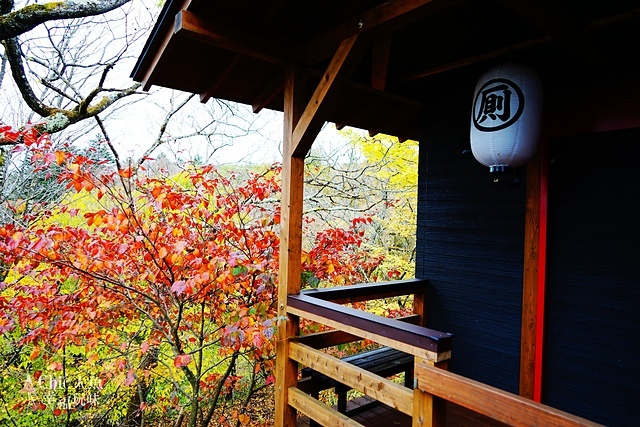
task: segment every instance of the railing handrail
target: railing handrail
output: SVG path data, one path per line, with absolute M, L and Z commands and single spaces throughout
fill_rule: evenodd
M 451 372 L 431 366 L 426 363 L 417 363 L 415 367 L 415 377 L 417 381 L 417 388 L 423 392 L 436 396 L 508 425 L 516 427 L 536 427 L 540 426 L 559 427 L 596 427 L 601 425 L 591 421 L 557 409 L 505 391 Z
M 287 299 L 288 311 L 292 314 L 310 319 L 351 333 L 362 338 L 372 339 L 385 345 L 389 342 L 404 344 L 400 350 L 407 346 L 437 355 L 446 355 L 451 349 L 452 334 L 442 332 L 428 328 L 377 315 L 341 305 L 333 302 L 327 301 L 301 294 L 302 295 L 289 295 Z M 417 356 L 427 358 L 421 351 L 411 352 Z
M 324 300 L 342 304 L 346 303 L 359 302 L 405 295 L 418 294 L 424 293 L 429 282 L 427 279 L 419 279 L 415 278 L 395 281 L 378 282 L 354 284 L 354 285 L 302 290 L 301 294 Z
M 318 332 L 308 334 L 298 337 L 297 341 L 315 349 L 319 349 L 353 342 L 363 339 L 362 338 L 337 329 L 336 329 L 326 331 Z M 394 318 L 397 320 L 405 323 L 418 324 L 420 320 L 420 315 L 415 314 Z

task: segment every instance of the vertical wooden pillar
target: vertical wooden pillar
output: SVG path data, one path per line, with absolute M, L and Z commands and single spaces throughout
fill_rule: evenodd
M 326 101 L 335 83 L 346 78 L 353 67 L 344 67 L 351 61 L 356 61 L 360 53 L 364 53 L 364 46 L 361 42 L 356 50 L 358 35 L 356 34 L 341 43 L 314 92 L 310 101 L 306 102 L 306 71 L 295 65 L 290 66 L 286 71 L 284 90 L 284 122 L 281 225 L 280 236 L 280 263 L 278 297 L 278 336 L 276 346 L 276 394 L 275 427 L 294 427 L 296 423 L 296 414 L 294 409 L 288 405 L 288 389 L 297 384 L 297 364 L 289 359 L 288 337 L 297 336 L 299 332 L 298 317 L 287 314 L 287 295 L 300 294 L 301 278 L 302 225 L 304 159 L 325 120 L 319 111 L 326 106 Z
M 413 309 L 413 313 L 420 315 L 419 326 L 426 326 L 426 290 L 422 293 L 415 293 L 414 296 Z M 411 370 L 405 373 L 406 377 L 404 382 L 405 386 L 411 388 L 413 385 L 415 374 L 415 369 L 411 369 Z M 414 403 L 416 400 L 415 396 L 416 392 L 414 390 Z
M 413 396 L 413 410 L 412 427 L 446 427 L 446 401 L 429 393 L 422 391 L 417 387 L 414 387 Z M 416 358 L 414 366 L 421 362 L 425 362 L 429 365 L 444 369 L 448 368 L 448 362 L 435 363 L 428 361 L 421 360 Z
M 276 349 L 275 427 L 296 427 L 296 411 L 288 405 L 288 388 L 297 384 L 297 363 L 289 359 L 288 337 L 298 336 L 299 329 L 298 318 L 287 313 L 287 295 L 300 294 L 301 274 L 302 223 L 304 158 L 293 158 L 293 132 L 304 110 L 304 97 L 305 83 L 303 74 L 297 66 L 291 66 L 286 72 L 284 92 L 284 124 L 281 208 L 280 255 L 278 299 L 278 332 Z
M 546 246 L 547 172 L 547 152 L 548 138 L 542 138 L 541 147 L 533 158 L 527 165 L 526 189 L 527 193 L 525 221 L 524 256 L 522 315 L 519 394 L 524 397 L 540 401 L 540 381 L 536 379 L 541 371 L 541 364 L 544 302 L 546 254 Z

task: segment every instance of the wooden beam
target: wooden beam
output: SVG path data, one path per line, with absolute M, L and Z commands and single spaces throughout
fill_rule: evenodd
M 305 64 L 312 65 L 330 56 L 333 50 L 342 41 L 362 32 L 390 32 L 411 22 L 415 22 L 441 10 L 452 6 L 461 0 L 392 0 L 383 3 L 348 20 L 315 37 L 299 48 L 296 60 Z
M 292 62 L 286 55 L 293 50 L 284 41 L 270 39 L 262 35 L 252 34 L 245 29 L 239 29 L 222 22 L 217 22 L 211 17 L 203 18 L 189 11 L 183 10 L 176 15 L 174 33 L 178 36 L 184 37 L 264 61 L 285 67 Z
M 551 41 L 553 39 L 549 36 L 543 36 L 537 38 L 483 53 L 473 56 L 426 69 L 414 72 L 399 78 L 400 83 L 424 78 L 459 68 L 499 57 L 510 52 L 515 52 L 528 49 Z
M 424 78 L 441 73 L 477 63 L 496 58 L 511 52 L 516 52 L 532 48 L 554 40 L 550 34 L 542 36 L 504 47 L 462 59 L 408 74 L 399 78 L 399 82 L 404 82 Z M 612 16 L 608 18 L 592 22 L 587 25 L 588 30 L 592 30 L 607 27 L 627 20 L 636 19 L 640 13 L 640 9 L 635 9 L 628 12 Z
M 375 36 L 373 39 L 372 64 L 372 70 L 371 83 L 372 87 L 378 90 L 384 91 L 386 87 L 391 49 L 393 33 L 387 33 Z
M 601 53 L 593 49 L 590 39 L 587 36 L 588 27 L 580 27 L 566 20 L 561 21 L 550 14 L 537 3 L 530 0 L 499 0 L 503 5 L 524 19 L 537 28 L 546 35 L 550 36 L 556 41 L 586 59 L 602 62 L 604 57 Z
M 549 137 L 554 138 L 575 135 L 585 133 L 594 133 L 637 128 L 640 127 L 640 94 L 633 89 L 638 86 L 635 80 L 632 85 L 622 82 L 621 86 L 614 86 L 606 88 L 606 94 L 591 94 L 593 98 L 598 99 L 614 93 L 624 97 L 623 91 L 634 98 L 621 101 L 608 102 L 604 101 L 597 105 L 587 105 L 583 103 L 577 106 L 570 105 L 571 99 L 567 100 L 563 105 L 569 105 L 570 109 L 550 112 L 545 120 L 548 124 Z
M 350 387 L 407 415 L 412 415 L 412 391 L 401 385 L 388 380 L 361 368 L 300 343 L 292 342 L 290 348 L 290 357 L 303 365 L 311 368 Z
M 270 81 L 262 90 L 252 101 L 252 109 L 254 113 L 258 113 L 268 105 L 274 99 L 281 93 L 284 87 L 284 75 L 278 74 L 275 78 Z
M 418 387 L 421 391 L 441 397 L 456 404 L 511 426 L 520 427 L 537 427 L 544 426 L 567 427 L 582 427 L 586 426 L 595 427 L 600 425 L 596 423 L 507 392 L 429 365 L 425 363 L 416 364 L 415 371 Z
M 346 427 L 364 427 L 363 425 L 355 421 L 331 408 L 309 395 L 294 387 L 289 390 L 288 397 L 288 404 L 295 408 L 320 424 L 325 426 Z
M 325 121 L 323 111 L 327 109 L 326 105 L 330 90 L 334 88 L 343 80 L 347 80 L 355 70 L 356 65 L 364 51 L 364 42 L 358 42 L 358 35 L 354 35 L 341 43 L 317 87 L 294 130 L 293 135 L 293 157 L 305 158 L 314 140 Z
M 204 88 L 200 91 L 200 100 L 202 103 L 206 103 L 224 83 L 227 77 L 233 73 L 236 69 L 238 65 L 245 56 L 241 54 L 236 54 L 232 59 L 226 66 L 222 73 L 210 80 L 210 83 L 206 84 Z
M 291 66 L 287 69 L 285 84 L 282 182 L 281 189 L 280 263 L 278 295 L 278 332 L 276 344 L 276 370 L 275 427 L 296 427 L 296 412 L 289 404 L 288 391 L 297 384 L 297 364 L 289 358 L 289 337 L 299 335 L 299 324 L 297 315 L 287 312 L 287 296 L 300 293 L 301 275 L 303 180 L 304 159 L 292 157 L 292 140 L 293 130 L 300 117 L 304 103 L 306 86 L 305 74 L 299 67 Z
M 395 94 L 375 89 L 371 86 L 349 80 L 343 84 L 349 89 L 350 97 L 357 97 L 362 100 L 359 104 L 359 108 L 340 111 L 340 103 L 332 111 L 338 129 L 347 123 L 353 126 L 366 129 L 368 123 L 373 121 L 386 122 L 385 126 L 390 123 L 393 129 L 384 128 L 386 134 L 393 135 L 397 128 L 400 135 L 394 134 L 400 138 L 419 140 L 419 115 L 424 107 L 424 103 Z M 386 111 L 396 111 L 395 115 L 381 114 L 378 107 L 385 104 L 389 107 Z M 309 69 L 309 75 L 321 77 L 315 70 Z M 376 134 L 381 130 L 375 129 Z

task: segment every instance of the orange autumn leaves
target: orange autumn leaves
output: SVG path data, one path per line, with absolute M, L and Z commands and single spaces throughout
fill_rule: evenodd
M 42 150 L 43 168 L 50 162 L 63 168 L 57 179 L 72 192 L 93 196 L 100 206 L 87 211 L 66 202 L 28 227 L 11 224 L 0 225 L 0 260 L 12 270 L 0 287 L 0 331 L 20 333 L 19 344 L 37 347 L 34 359 L 50 356 L 68 344 L 84 349 L 83 357 L 102 368 L 101 377 L 105 382 L 117 380 L 126 387 L 134 387 L 141 378 L 153 378 L 159 385 L 163 377 L 151 369 L 137 370 L 145 356 L 160 348 L 158 366 L 174 369 L 179 381 L 190 386 L 194 394 L 188 398 L 205 400 L 217 389 L 210 381 L 223 381 L 226 387 L 240 387 L 243 381 L 231 381 L 213 370 L 221 359 L 236 354 L 248 355 L 254 362 L 253 374 L 262 374 L 266 383 L 272 382 L 277 273 L 279 268 L 280 168 L 276 165 L 261 173 L 221 173 L 211 166 L 188 169 L 173 177 L 152 176 L 141 170 L 114 170 L 79 155 L 49 150 L 35 142 L 25 149 Z M 363 280 L 363 273 L 375 268 L 382 259 L 369 256 L 361 247 L 366 220 L 357 220 L 348 228 L 331 228 L 317 234 L 302 260 L 304 274 L 326 283 L 344 284 Z M 178 406 L 180 401 L 170 400 L 163 404 Z M 70 218 L 85 220 L 73 226 Z

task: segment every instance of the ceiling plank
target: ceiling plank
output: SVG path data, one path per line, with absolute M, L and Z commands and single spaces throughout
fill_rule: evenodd
M 202 91 L 200 95 L 200 99 L 202 103 L 206 103 L 217 91 L 224 83 L 227 77 L 231 75 L 245 56 L 244 54 L 238 53 L 231 60 L 223 72 L 209 84 L 204 87 L 208 87 L 208 89 Z M 260 21 L 258 28 L 262 30 L 275 19 L 275 17 L 282 11 L 288 0 L 277 0 L 271 4 L 267 12 Z M 283 84 L 279 84 L 278 92 L 282 90 Z M 258 112 L 265 106 L 259 106 L 257 111 L 253 112 Z M 266 102 L 270 102 L 272 98 L 271 98 Z
M 176 15 L 175 34 L 184 37 L 254 58 L 278 65 L 285 66 L 292 62 L 286 57 L 291 50 L 285 41 L 271 39 L 263 35 L 251 34 L 245 29 L 241 30 L 221 22 L 215 22 L 211 17 L 203 18 L 191 12 L 183 10 Z
M 294 157 L 305 157 L 325 120 L 322 110 L 326 108 L 328 94 L 342 81 L 348 79 L 356 68 L 353 64 L 358 62 L 366 47 L 364 42 L 356 34 L 342 42 L 322 77 L 293 132 L 292 151 Z

